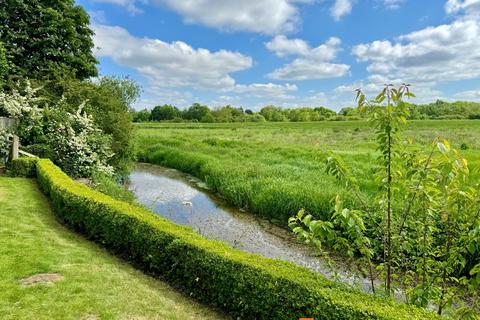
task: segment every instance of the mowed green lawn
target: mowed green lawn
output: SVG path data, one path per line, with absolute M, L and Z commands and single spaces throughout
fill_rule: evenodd
M 342 122 L 291 123 L 234 123 L 228 124 L 146 123 L 138 125 L 139 155 L 140 160 L 171 167 L 193 174 L 206 181 L 208 185 L 232 204 L 255 212 L 284 224 L 290 216 L 302 208 L 319 215 L 330 210 L 332 198 L 338 193 L 342 194 L 348 201 L 349 195 L 333 178 L 326 175 L 324 162 L 329 151 L 341 155 L 359 181 L 364 192 L 369 196 L 373 196 L 377 189 L 373 177 L 375 161 L 377 157 L 374 133 L 367 122 L 359 121 Z M 416 142 L 416 146 L 429 150 L 435 137 L 448 138 L 455 149 L 463 146 L 462 154 L 469 160 L 471 167 L 480 166 L 480 121 L 470 120 L 450 120 L 448 121 L 410 121 L 404 136 L 413 138 Z
M 72 232 L 56 221 L 47 201 L 40 192 L 34 180 L 29 179 L 0 177 L 0 319 L 7 319 L 204 319 L 220 319 L 224 317 L 179 293 L 164 283 L 146 275 L 124 262 L 112 256 L 107 252 L 93 243 Z M 60 281 L 26 285 L 21 283 L 22 279 L 41 273 L 53 273 L 63 277 Z

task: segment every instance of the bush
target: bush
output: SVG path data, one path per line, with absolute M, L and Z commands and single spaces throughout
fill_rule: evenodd
M 64 111 L 74 114 L 77 110 L 79 105 L 85 104 L 84 112 L 92 116 L 94 126 L 102 131 L 104 135 L 111 137 L 109 147 L 114 155 L 108 159 L 108 165 L 112 166 L 115 170 L 115 174 L 120 176 L 127 175 L 135 156 L 134 135 L 134 130 L 132 120 L 132 115 L 130 111 L 132 104 L 138 99 L 140 92 L 140 88 L 136 82 L 128 78 L 102 77 L 100 79 L 82 82 L 68 78 L 62 78 L 55 82 L 41 83 L 43 89 L 40 90 L 41 96 L 48 98 L 50 109 L 60 108 Z
M 195 233 L 192 229 L 177 225 L 157 216 L 146 209 L 113 199 L 72 180 L 49 160 L 39 160 L 37 164 L 37 174 L 40 186 L 52 201 L 55 212 L 67 224 L 147 270 L 162 276 L 189 292 L 191 296 L 203 302 L 222 309 L 235 317 L 243 319 L 295 319 L 305 316 L 314 317 L 318 319 L 436 319 L 435 315 L 423 310 L 389 301 L 383 301 L 376 297 L 358 292 L 327 280 L 318 274 L 290 263 L 269 259 L 237 250 L 220 241 L 208 240 Z
M 251 116 L 250 116 L 249 120 L 252 122 L 266 122 L 266 119 L 260 114 L 255 114 Z
M 46 98 L 38 95 L 39 89 L 33 89 L 27 80 L 25 87 L 22 91 L 14 89 L 9 93 L 0 92 L 0 112 L 4 112 L 9 116 L 18 120 L 18 126 L 16 132 L 20 139 L 21 144 L 32 150 L 34 154 L 38 151 L 40 155 L 49 157 L 71 175 L 79 177 L 90 177 L 94 171 L 100 171 L 107 174 L 113 174 L 114 169 L 109 163 L 115 154 L 112 149 L 112 136 L 106 134 L 95 124 L 92 116 L 83 110 L 89 106 L 83 103 L 74 111 L 69 111 L 72 107 L 64 99 L 41 109 L 41 102 Z M 4 143 L 1 143 L 0 148 L 4 149 Z
M 36 163 L 39 158 L 20 158 L 15 160 L 8 162 L 6 167 L 8 176 L 17 177 L 35 177 L 36 173 Z

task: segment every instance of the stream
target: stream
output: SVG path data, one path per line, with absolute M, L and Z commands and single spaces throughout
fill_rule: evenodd
M 176 170 L 148 164 L 138 164 L 131 173 L 128 187 L 135 195 L 139 203 L 145 206 L 157 214 L 179 224 L 189 226 L 205 237 L 225 241 L 237 249 L 261 255 L 270 258 L 288 261 L 315 271 L 322 274 L 328 278 L 333 279 L 356 286 L 367 292 L 371 291 L 370 280 L 349 271 L 345 264 L 336 264 L 336 273 L 329 268 L 325 259 L 317 256 L 314 249 L 297 241 L 293 233 L 256 216 L 227 206 L 221 199 L 211 193 L 203 182 L 193 177 Z

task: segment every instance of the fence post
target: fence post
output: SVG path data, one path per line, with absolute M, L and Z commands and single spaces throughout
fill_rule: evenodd
M 10 160 L 14 160 L 18 158 L 19 156 L 19 138 L 17 135 L 13 135 L 13 140 L 12 140 L 10 156 Z

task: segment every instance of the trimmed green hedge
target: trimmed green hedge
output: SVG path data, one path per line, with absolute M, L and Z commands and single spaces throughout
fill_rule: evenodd
M 6 166 L 6 170 L 7 175 L 14 177 L 18 176 L 25 177 L 36 177 L 36 162 L 39 158 L 20 158 L 13 161 L 8 162 Z
M 37 161 L 37 178 L 42 189 L 50 198 L 56 213 L 65 223 L 145 269 L 159 275 L 185 290 L 198 300 L 221 309 L 236 318 L 243 319 L 296 319 L 307 316 L 321 319 L 437 319 L 434 314 L 414 307 L 383 300 L 373 296 L 350 289 L 326 279 L 320 275 L 309 270 L 290 263 L 269 259 L 234 249 L 223 242 L 205 239 L 190 229 L 175 224 L 154 214 L 146 209 L 113 199 L 82 184 L 72 180 L 49 160 L 41 160 Z

